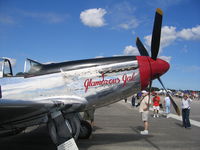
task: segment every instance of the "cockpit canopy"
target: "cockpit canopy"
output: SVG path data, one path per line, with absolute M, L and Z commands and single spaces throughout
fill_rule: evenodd
M 24 72 L 20 72 L 15 75 L 15 77 L 26 77 L 31 76 L 40 71 L 42 67 L 42 64 L 39 63 L 33 60 L 29 59 L 28 58 L 25 62 L 24 68 Z M 14 76 L 13 74 L 11 61 L 7 58 L 0 58 L 0 78 L 8 77 L 12 77 Z
M 11 63 L 9 59 L 5 58 L 0 58 L 0 78 L 5 77 L 12 77 L 13 75 Z
M 36 72 L 40 71 L 42 67 L 42 63 L 41 65 L 40 63 L 33 60 L 27 58 L 25 62 L 24 69 L 24 73 L 27 74 L 34 74 Z

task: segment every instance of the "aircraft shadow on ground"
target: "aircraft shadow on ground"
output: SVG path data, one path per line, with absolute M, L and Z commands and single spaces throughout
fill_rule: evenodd
M 130 142 L 138 141 L 144 139 L 144 136 L 139 134 L 139 130 L 143 129 L 144 128 L 140 126 L 138 127 L 129 127 L 135 132 L 129 133 L 96 133 L 94 132 L 91 139 L 87 140 L 79 140 L 78 143 L 77 143 L 80 148 L 80 150 L 87 149 L 92 146 L 99 145 L 113 144 L 127 142 L 132 141 Z M 146 138 L 150 138 L 154 136 L 151 135 L 146 135 Z
M 12 149 L 19 150 L 42 150 L 46 149 L 51 150 L 55 150 L 56 148 L 54 144 L 52 142 L 49 136 L 46 126 L 45 126 L 38 128 L 33 131 L 32 131 L 28 133 L 23 133 L 13 136 L 6 137 L 4 138 L 0 138 L 0 144 L 1 150 L 14 150 Z
M 45 126 L 38 128 L 28 133 L 21 133 L 21 134 L 0 139 L 0 144 L 1 150 L 14 150 L 12 149 L 21 150 L 42 150 L 46 149 L 51 150 L 56 150 L 56 147 L 52 142 L 49 136 L 46 126 Z M 91 138 L 89 139 L 83 140 L 79 139 L 77 143 L 78 146 L 80 150 L 86 149 L 92 146 L 98 145 L 113 144 L 127 142 L 132 141 L 132 142 L 144 139 L 144 138 L 145 137 L 139 134 L 139 130 L 143 130 L 143 127 L 139 126 L 137 127 L 130 127 L 135 132 L 131 133 L 95 133 L 95 131 L 101 129 L 102 128 L 96 127 L 95 126 L 95 130 Z M 149 136 L 145 136 L 146 139 L 150 138 L 153 136 L 151 135 L 147 135 Z
M 150 137 L 153 137 L 153 135 L 149 135 L 147 136 L 142 136 L 143 139 L 147 142 L 153 147 L 158 150 L 160 150 L 159 146 L 154 143 L 150 140 Z M 140 126 L 138 126 L 134 128 L 133 127 L 129 127 L 132 128 L 133 132 L 134 130 L 135 132 L 140 134 L 140 131 L 144 130 L 144 127 Z

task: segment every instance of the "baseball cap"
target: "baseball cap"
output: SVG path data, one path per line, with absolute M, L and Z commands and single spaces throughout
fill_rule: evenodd
M 140 92 L 144 93 L 142 94 L 147 94 L 148 92 L 144 90 Z

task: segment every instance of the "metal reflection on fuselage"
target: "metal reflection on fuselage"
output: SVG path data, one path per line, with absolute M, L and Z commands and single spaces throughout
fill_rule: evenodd
M 1 78 L 0 80 L 2 91 L 2 97 L 1 101 L 30 100 L 39 102 L 42 99 L 54 97 L 69 96 L 76 96 L 85 98 L 88 102 L 85 109 L 89 109 L 91 107 L 99 107 L 107 105 L 115 102 L 127 97 L 140 90 L 140 78 L 138 66 L 138 62 L 136 59 L 132 60 L 128 56 L 128 60 L 118 61 L 111 63 L 111 61 L 108 63 L 102 61 L 100 65 L 96 64 L 92 66 L 81 64 L 82 67 L 72 66 L 79 69 L 72 69 L 66 70 L 66 67 L 60 67 L 58 72 L 54 73 L 35 76 L 28 78 L 19 77 Z M 21 111 L 24 113 L 19 113 L 20 119 L 24 116 L 28 117 L 34 114 L 34 112 L 29 113 Z M 6 118 L 5 114 L 9 113 L 9 108 L 5 113 L 1 113 L 5 115 L 4 118 Z
M 20 77 L 4 78 L 0 79 L 1 83 L 2 93 L 2 99 L 6 99 L 15 100 L 15 99 L 26 100 L 40 99 L 40 97 L 52 96 L 67 95 L 77 95 L 81 97 L 89 97 L 98 93 L 98 95 L 102 95 L 101 92 L 104 93 L 107 89 L 108 91 L 112 90 L 113 92 L 119 88 L 123 88 L 125 89 L 131 85 L 137 85 L 136 90 L 139 85 L 139 73 L 137 60 L 133 61 L 130 61 L 99 66 L 69 71 L 62 71 L 58 73 L 50 74 L 46 75 L 27 78 Z M 112 99 L 108 99 L 108 102 L 113 100 Z M 126 95 L 123 96 L 126 97 Z

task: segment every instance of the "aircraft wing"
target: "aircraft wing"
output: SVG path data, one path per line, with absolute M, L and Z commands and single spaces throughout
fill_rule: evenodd
M 50 101 L 53 105 L 53 110 L 51 107 L 49 111 L 54 111 L 54 109 L 59 110 L 60 110 L 64 113 L 74 112 L 75 111 L 79 111 L 83 110 L 88 102 L 85 98 L 73 95 L 66 95 L 62 96 L 54 96 L 46 97 L 35 99 L 33 100 L 37 102 L 37 100 L 41 101 L 45 103 L 45 102 L 49 102 Z
M 15 100 L 1 99 L 0 102 L 0 127 L 4 127 L 8 125 L 11 126 L 28 126 L 30 125 L 44 123 L 48 121 L 48 115 L 53 112 L 57 111 L 61 111 L 64 113 L 66 113 L 82 111 L 85 107 L 88 101 L 84 98 L 76 96 L 53 96 L 51 97 L 41 97 L 36 99 L 30 100 Z

